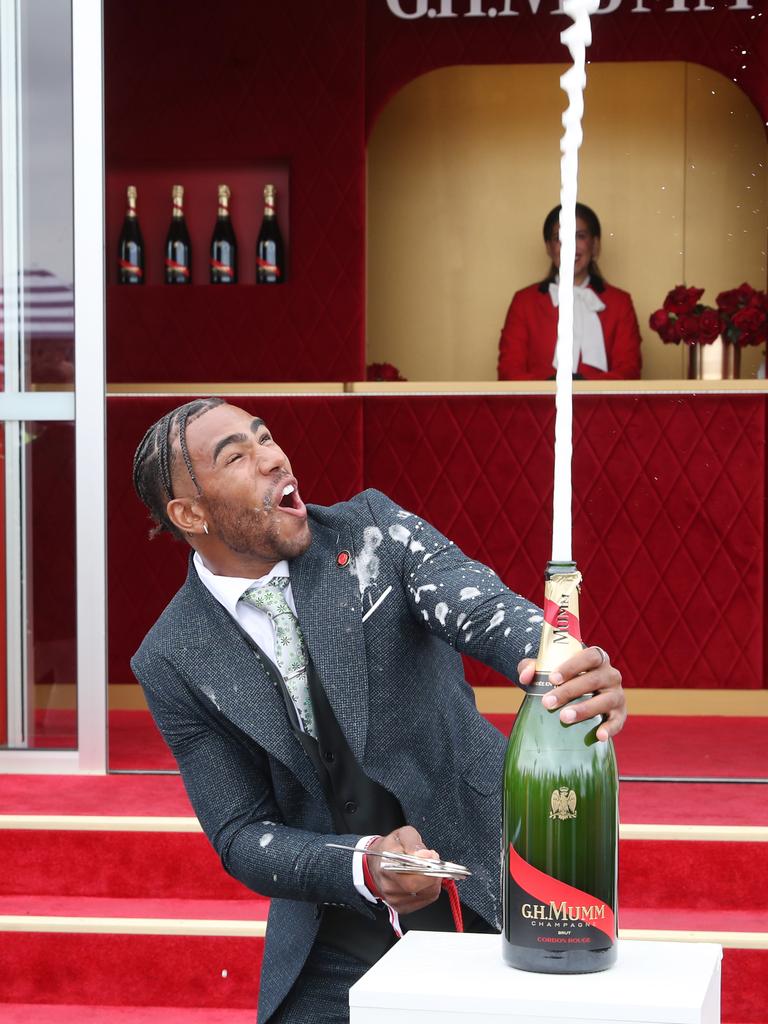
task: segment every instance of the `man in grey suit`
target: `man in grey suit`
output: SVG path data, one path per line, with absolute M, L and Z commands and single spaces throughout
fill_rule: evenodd
M 387 873 L 366 852 L 396 851 L 443 857 L 469 866 L 473 876 L 459 884 L 466 929 L 499 929 L 500 787 L 506 740 L 477 712 L 471 688 L 464 679 L 460 653 L 467 653 L 523 684 L 531 680 L 542 611 L 509 590 L 489 568 L 469 559 L 431 525 L 372 490 L 329 508 L 304 505 L 288 460 L 261 419 L 214 398 L 176 408 L 148 430 L 135 455 L 134 484 L 160 530 L 169 531 L 192 547 L 187 579 L 144 640 L 131 663 L 159 727 L 178 762 L 192 804 L 225 869 L 250 888 L 272 898 L 259 995 L 259 1022 L 347 1021 L 347 989 L 395 940 L 394 927 L 450 928 L 450 912 L 437 879 Z M 565 722 L 603 715 L 596 736 L 605 741 L 622 727 L 626 712 L 620 677 L 600 648 L 586 648 L 551 676 L 556 690 L 546 699 Z M 330 841 L 358 848 L 355 854 L 327 847 Z

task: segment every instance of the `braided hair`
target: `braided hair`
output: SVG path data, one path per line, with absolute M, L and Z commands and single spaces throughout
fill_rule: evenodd
M 167 504 L 174 498 L 173 485 L 173 470 L 177 456 L 175 444 L 177 438 L 184 463 L 190 478 L 198 493 L 202 492 L 194 471 L 187 444 L 186 432 L 188 424 L 209 410 L 226 403 L 216 396 L 192 401 L 176 408 L 165 415 L 148 429 L 137 448 L 133 462 L 133 482 L 137 495 L 148 509 L 155 524 L 149 534 L 152 539 L 166 530 L 177 539 L 184 540 L 183 533 L 172 523 L 167 514 Z

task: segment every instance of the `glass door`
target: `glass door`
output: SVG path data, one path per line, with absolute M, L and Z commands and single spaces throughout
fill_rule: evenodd
M 105 766 L 104 395 L 103 176 L 101 0 L 0 0 L 0 435 L 0 572 L 5 585 L 0 588 L 0 771 L 103 771 Z

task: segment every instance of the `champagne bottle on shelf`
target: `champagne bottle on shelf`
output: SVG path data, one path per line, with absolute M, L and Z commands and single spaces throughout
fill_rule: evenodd
M 137 188 L 131 185 L 127 187 L 126 193 L 127 201 L 125 216 L 119 240 L 118 251 L 118 284 L 139 285 L 144 283 L 144 243 L 137 216 Z
M 184 188 L 180 185 L 173 185 L 172 190 L 172 217 L 166 241 L 165 268 L 165 283 L 170 284 L 191 284 L 191 244 L 184 215 L 183 204 Z
M 218 209 L 217 218 L 212 237 L 210 255 L 210 284 L 237 284 L 237 244 L 229 210 L 230 190 L 227 185 L 218 185 Z
M 503 958 L 510 966 L 535 972 L 559 974 L 586 973 L 608 969 L 616 960 L 617 916 L 618 785 L 615 755 L 611 741 L 600 742 L 595 738 L 600 718 L 565 726 L 559 720 L 559 708 L 549 712 L 543 705 L 541 697 L 552 690 L 548 675 L 581 647 L 578 599 L 581 577 L 574 562 L 549 563 L 546 571 L 544 619 L 534 678 L 521 705 L 508 746 L 504 770 L 502 846 Z
M 276 195 L 276 187 L 272 184 L 266 184 L 264 188 L 264 214 L 257 242 L 256 262 L 257 266 L 257 284 L 279 284 L 285 281 L 285 260 L 283 240 L 278 224 L 275 211 Z

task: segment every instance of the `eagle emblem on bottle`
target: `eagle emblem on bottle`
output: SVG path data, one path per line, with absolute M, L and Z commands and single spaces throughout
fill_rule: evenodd
M 566 786 L 561 786 L 552 792 L 550 800 L 550 819 L 565 820 L 577 818 L 577 797 L 575 791 Z

